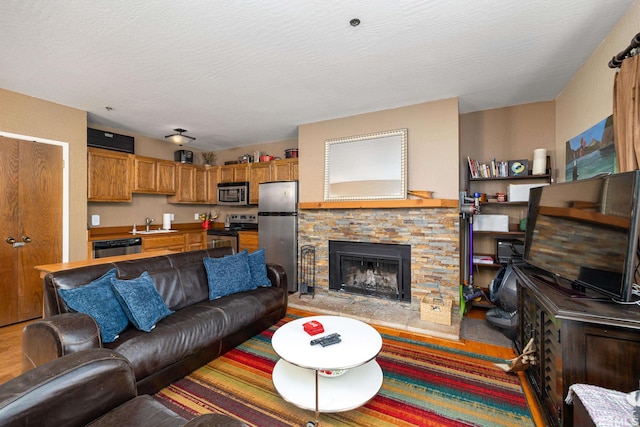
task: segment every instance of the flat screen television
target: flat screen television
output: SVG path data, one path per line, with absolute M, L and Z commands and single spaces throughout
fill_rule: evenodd
M 623 302 L 640 299 L 632 293 L 634 282 L 638 282 L 638 230 L 640 194 L 640 171 L 633 171 L 562 183 L 531 189 L 528 211 L 524 255 L 524 260 L 529 264 L 550 274 L 557 283 L 569 283 L 572 290 L 593 290 L 600 296 Z

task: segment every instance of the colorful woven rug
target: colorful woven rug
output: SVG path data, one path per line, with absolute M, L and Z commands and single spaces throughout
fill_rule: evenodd
M 395 336 L 383 335 L 383 348 L 377 359 L 383 371 L 384 379 L 381 390 L 370 402 L 360 408 L 346 412 L 320 414 L 320 426 L 534 426 L 518 376 L 506 373 L 492 364 L 504 360 L 453 349 L 442 346 Z M 284 401 L 275 390 L 271 378 L 271 373 L 278 358 L 271 346 L 271 338 L 277 327 L 297 317 L 289 315 L 276 325 L 157 393 L 154 397 L 167 407 L 189 419 L 198 414 L 210 412 L 230 415 L 250 425 L 263 427 L 288 426 L 303 426 L 316 417 L 312 411 L 304 410 Z

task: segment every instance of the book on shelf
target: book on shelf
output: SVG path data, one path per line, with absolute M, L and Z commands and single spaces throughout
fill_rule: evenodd
M 505 161 L 497 161 L 495 158 L 488 162 L 480 162 L 467 156 L 470 174 L 471 178 L 477 179 L 482 178 L 509 177 L 509 162 Z

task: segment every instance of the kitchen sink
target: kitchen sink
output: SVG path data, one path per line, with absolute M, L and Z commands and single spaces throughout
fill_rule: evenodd
M 138 234 L 145 235 L 152 234 L 156 234 L 169 233 L 176 232 L 179 230 L 172 230 L 174 229 L 167 230 L 161 229 L 157 229 L 155 230 L 146 231 L 142 230 L 143 231 L 138 230 L 137 233 Z M 130 233 L 133 234 L 132 230 Z

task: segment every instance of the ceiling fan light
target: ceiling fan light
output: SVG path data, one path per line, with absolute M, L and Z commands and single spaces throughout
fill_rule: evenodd
M 183 145 L 195 140 L 197 138 L 182 134 L 187 131 L 184 129 L 178 128 L 173 130 L 177 132 L 178 133 L 165 136 L 165 139 L 170 142 L 179 145 Z

